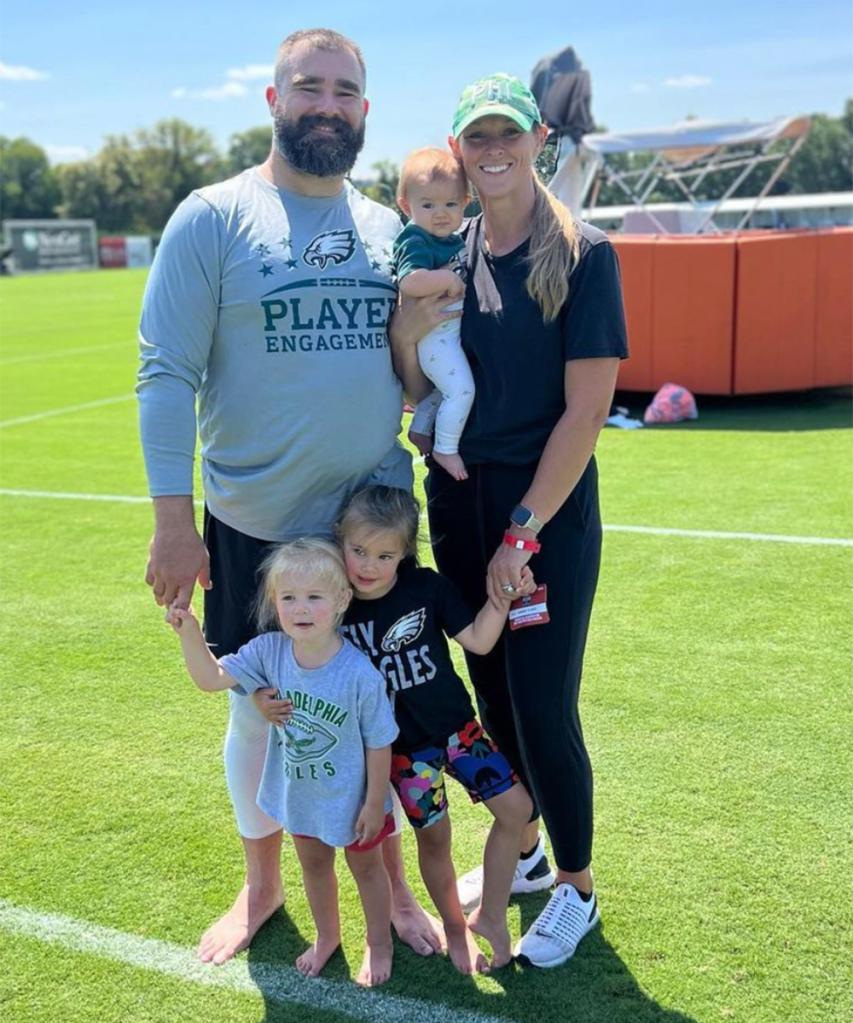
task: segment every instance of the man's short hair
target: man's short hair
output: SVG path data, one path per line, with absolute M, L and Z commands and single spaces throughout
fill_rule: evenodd
M 364 83 L 366 79 L 366 68 L 362 52 L 356 43 L 336 31 L 322 28 L 299 30 L 291 34 L 282 41 L 277 51 L 274 75 L 275 87 L 280 92 L 285 84 L 283 80 L 285 67 L 292 51 L 299 43 L 307 43 L 315 49 L 327 51 L 350 51 L 358 62 Z
M 461 164 L 450 151 L 437 147 L 424 147 L 409 154 L 404 161 L 400 171 L 397 193 L 397 200 L 407 197 L 408 188 L 415 182 L 431 183 L 436 180 L 444 180 L 459 184 L 461 194 L 466 194 L 468 190 L 467 178 Z

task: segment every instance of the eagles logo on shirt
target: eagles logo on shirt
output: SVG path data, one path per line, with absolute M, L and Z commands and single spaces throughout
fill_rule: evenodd
M 284 752 L 286 759 L 294 763 L 299 763 L 317 758 L 329 752 L 338 742 L 337 737 L 321 724 L 296 712 L 280 730 L 284 737 Z
M 426 612 L 424 607 L 405 615 L 399 619 L 388 629 L 381 642 L 381 649 L 386 652 L 396 653 L 400 651 L 401 647 L 414 641 L 422 632 L 425 622 Z
M 310 266 L 325 270 L 329 262 L 339 266 L 351 259 L 355 251 L 355 234 L 350 228 L 325 232 L 315 237 L 305 248 L 302 255 L 303 261 Z

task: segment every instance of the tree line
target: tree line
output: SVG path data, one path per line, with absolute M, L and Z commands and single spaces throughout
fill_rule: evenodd
M 191 190 L 224 178 L 263 161 L 270 151 L 271 127 L 259 126 L 231 136 L 225 154 L 219 151 L 210 132 L 178 119 L 169 119 L 133 133 L 107 136 L 100 151 L 90 159 L 52 166 L 43 148 L 24 137 L 12 139 L 0 136 L 0 214 L 5 219 L 40 219 L 45 218 L 94 219 L 101 232 L 159 234 L 175 207 Z M 853 189 L 853 99 L 848 99 L 840 117 L 814 115 L 810 135 L 774 188 L 771 194 L 800 194 Z M 375 180 L 360 185 L 367 194 L 388 206 L 394 206 L 398 168 L 392 161 L 384 160 L 373 165 Z M 624 194 L 613 185 L 604 184 L 598 198 L 598 205 L 625 202 Z M 627 167 L 641 165 L 647 154 L 630 154 L 621 158 Z M 652 201 L 670 200 L 665 184 Z M 758 184 L 750 193 L 748 180 L 738 194 L 755 194 Z M 710 180 L 707 187 L 713 190 L 719 183 Z

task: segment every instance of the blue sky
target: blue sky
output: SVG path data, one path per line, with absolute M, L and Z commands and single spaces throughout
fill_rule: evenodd
M 817 111 L 837 115 L 853 89 L 853 17 L 849 0 L 817 0 L 810 4 L 723 0 L 700 3 L 623 2 L 569 4 L 562 0 L 430 2 L 419 7 L 348 0 L 325 0 L 313 18 L 310 4 L 210 1 L 203 3 L 151 0 L 138 4 L 99 0 L 78 4 L 4 2 L 0 40 L 0 135 L 26 135 L 46 148 L 54 161 L 95 154 L 106 134 L 128 132 L 173 115 L 209 129 L 223 149 L 231 133 L 268 122 L 263 94 L 278 41 L 293 30 L 320 24 L 340 30 L 360 43 L 367 61 L 370 109 L 366 146 L 356 171 L 365 176 L 371 163 L 384 157 L 399 161 L 412 147 L 443 143 L 460 88 L 469 81 L 498 69 L 527 79 L 538 58 L 571 43 L 592 75 L 593 113 L 598 122 L 625 131 L 671 123 L 688 114 L 719 120 L 753 119 Z

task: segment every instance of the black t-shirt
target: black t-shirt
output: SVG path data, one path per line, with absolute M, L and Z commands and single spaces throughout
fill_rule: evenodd
M 460 453 L 467 464 L 498 463 L 522 465 L 537 462 L 551 432 L 565 409 L 564 372 L 568 360 L 601 357 L 627 357 L 628 351 L 619 269 L 616 253 L 604 232 L 579 221 L 579 259 L 569 275 L 569 298 L 555 320 L 546 324 L 536 303 L 528 295 L 525 284 L 529 270 L 527 241 L 510 253 L 495 257 L 482 252 L 479 257 L 486 259 L 501 298 L 502 310 L 497 313 L 481 313 L 470 266 L 461 329 L 463 347 L 471 366 L 476 389 L 475 400 L 460 442 Z
M 395 751 L 410 751 L 430 745 L 445 745 L 447 738 L 475 717 L 471 701 L 462 681 L 453 668 L 446 636 L 455 636 L 472 623 L 474 616 L 452 583 L 431 569 L 401 566 L 397 584 L 383 597 L 372 600 L 353 599 L 345 615 L 343 633 L 366 655 L 383 675 L 394 700 L 394 710 L 400 733 L 393 745 Z

